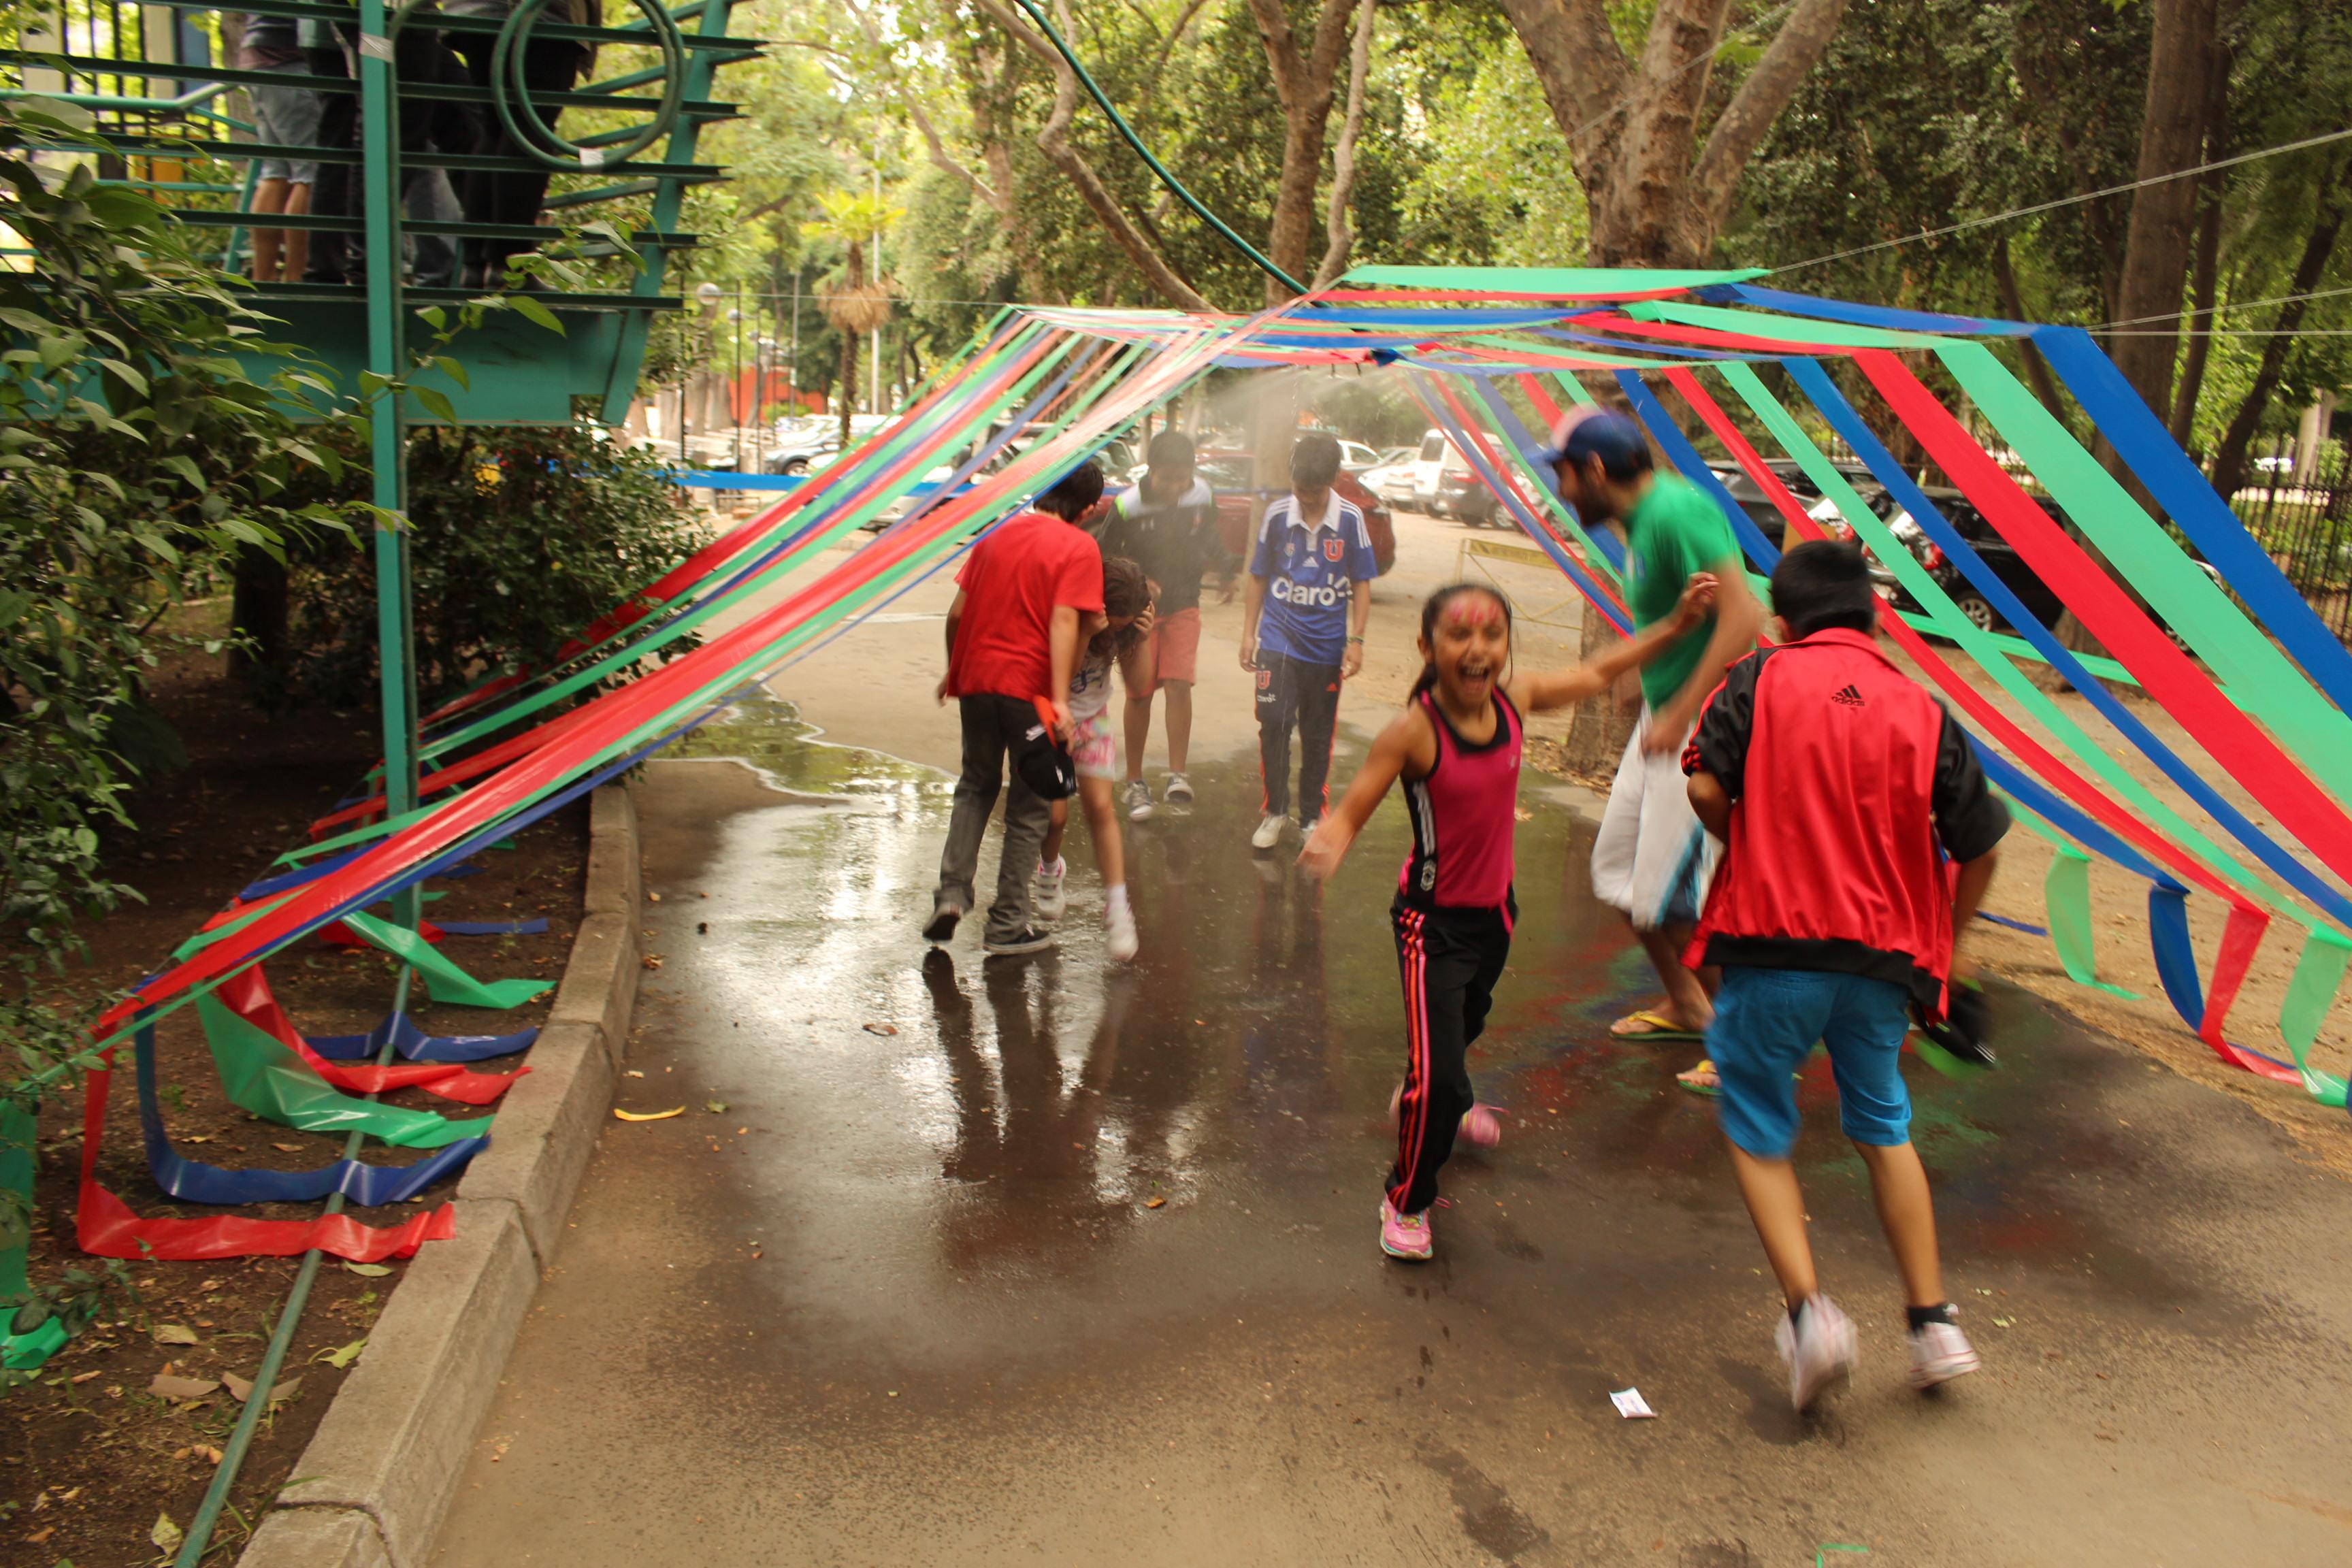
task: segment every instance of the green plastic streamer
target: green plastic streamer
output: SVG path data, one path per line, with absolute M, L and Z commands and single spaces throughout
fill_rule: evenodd
M 344 917 L 344 923 L 373 945 L 412 965 L 425 978 L 429 994 L 436 1002 L 508 1010 L 529 1001 L 552 988 L 552 982 L 521 978 L 483 983 L 471 976 L 416 931 L 354 911 Z
M 0 1101 L 0 1191 L 14 1194 L 22 1204 L 21 1215 L 30 1216 L 36 1170 L 35 1143 L 37 1123 L 34 1114 L 13 1101 Z M 17 1372 L 37 1369 L 69 1338 L 62 1324 L 52 1316 L 26 1333 L 8 1332 L 0 1337 L 0 1365 Z M 0 1309 L 29 1295 L 27 1256 L 29 1232 L 20 1220 L 0 1241 Z
M 2312 926 L 2286 991 L 2280 1016 L 2280 1029 L 2308 1089 L 2322 1104 L 2339 1108 L 2347 1105 L 2347 1081 L 2310 1067 L 2308 1055 L 2336 997 L 2352 952 L 2352 942 L 2326 927 Z
M 231 1102 L 260 1118 L 302 1131 L 332 1133 L 362 1131 L 397 1147 L 431 1149 L 488 1131 L 490 1117 L 457 1121 L 433 1112 L 390 1107 L 346 1096 L 333 1089 L 286 1046 L 207 994 L 196 999 L 200 1019 L 225 1090 Z

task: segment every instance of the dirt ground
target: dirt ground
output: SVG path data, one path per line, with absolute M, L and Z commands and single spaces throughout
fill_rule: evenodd
M 49 1361 L 37 1381 L 0 1398 L 0 1565 L 126 1568 L 154 1563 L 158 1515 L 186 1526 L 239 1412 L 225 1390 L 174 1403 L 148 1391 L 159 1373 L 202 1380 L 252 1376 L 298 1268 L 299 1258 L 133 1265 L 133 1289 Z M 349 790 L 378 754 L 370 716 L 311 710 L 265 716 L 249 706 L 215 658 L 186 658 L 159 671 L 152 697 L 188 743 L 190 767 L 138 790 L 128 804 L 139 830 L 109 840 L 109 868 L 143 895 L 90 930 L 93 984 L 119 988 L 142 976 Z M 299 1457 L 341 1381 L 404 1265 L 369 1266 L 365 1274 L 331 1259 L 320 1271 L 278 1385 L 285 1392 L 259 1428 L 207 1561 L 229 1561 Z M 544 935 L 448 938 L 450 955 L 481 978 L 559 974 L 577 923 L 584 876 L 585 808 L 574 807 L 520 835 L 515 848 L 485 856 L 482 873 L 441 884 L 428 912 L 457 920 L 549 919 Z M 158 1028 L 159 1079 L 167 1127 L 182 1154 L 224 1166 L 313 1170 L 341 1157 L 342 1139 L 268 1124 L 228 1104 L 192 1013 L 182 1013 Z M 309 1034 L 358 1033 L 379 1022 L 390 1004 L 394 971 L 381 953 L 305 943 L 268 963 L 274 991 Z M 73 1215 L 82 1141 L 79 1089 L 53 1094 L 42 1107 L 31 1277 L 53 1282 L 66 1267 L 95 1265 L 75 1247 Z M 111 1095 L 100 1179 L 142 1216 L 222 1213 L 162 1198 L 146 1172 L 127 1054 Z M 430 1032 L 516 1031 L 538 1020 L 545 1001 L 505 1013 L 434 1005 L 420 995 L 411 1011 Z M 309 1219 L 320 1205 L 246 1205 L 231 1212 L 255 1218 Z M 386 1101 L 467 1116 L 484 1112 L 407 1089 Z M 352 1209 L 361 1224 L 393 1225 L 415 1210 Z M 420 1154 L 372 1144 L 369 1163 L 404 1164 Z M 509 1058 L 481 1064 L 481 1071 L 512 1071 Z M 418 1201 L 441 1203 L 455 1179 Z

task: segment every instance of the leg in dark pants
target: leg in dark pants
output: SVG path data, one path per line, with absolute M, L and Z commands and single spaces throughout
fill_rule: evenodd
M 959 699 L 962 749 L 961 770 L 954 791 L 952 814 L 935 899 L 935 909 L 951 908 L 968 913 L 974 906 L 976 872 L 981 844 L 1003 784 L 1008 733 L 1000 720 L 1000 699 L 984 695 Z
M 538 221 L 551 171 L 537 166 L 530 171 L 467 174 L 458 191 L 467 222 L 530 226 Z M 533 97 L 570 89 L 577 79 L 585 58 L 581 47 L 567 40 L 533 38 L 524 48 L 524 79 Z M 537 247 L 524 241 L 480 239 L 468 242 L 470 255 L 481 263 L 480 287 L 495 287 L 501 281 L 509 258 Z M 473 151 L 485 155 L 527 158 L 530 155 L 508 132 L 493 106 L 481 111 L 482 139 Z M 488 87 L 495 39 L 486 35 L 468 35 L 454 41 L 475 84 Z M 539 107 L 540 119 L 553 127 L 561 111 L 548 103 Z M 467 276 L 475 275 L 474 260 L 468 259 Z
M 1302 824 L 1311 828 L 1328 808 L 1328 785 L 1341 683 L 1340 667 L 1297 663 L 1292 668 L 1297 692 L 1294 704 L 1297 718 L 1301 755 L 1299 773 L 1299 814 Z
M 1038 865 L 1043 840 L 1051 825 L 1051 805 L 1032 791 L 1016 769 L 1010 779 L 996 894 L 988 913 L 985 938 L 995 941 L 1008 941 L 1023 933 L 1032 923 L 1033 876 Z
M 1293 662 L 1281 654 L 1260 653 L 1255 700 L 1260 739 L 1263 811 L 1267 816 L 1285 816 L 1288 811 L 1290 731 L 1296 721 L 1296 693 L 1287 674 Z
M 1500 910 L 1423 911 L 1399 904 L 1391 910 L 1405 1000 L 1409 1047 L 1406 1077 L 1399 1106 L 1399 1153 L 1387 1182 L 1388 1199 L 1400 1214 L 1417 1215 L 1426 1211 L 1437 1195 L 1437 1173 L 1450 1156 L 1461 1120 L 1475 1101 L 1465 1062 L 1467 1046 L 1480 1035 L 1508 952 L 1509 930 Z

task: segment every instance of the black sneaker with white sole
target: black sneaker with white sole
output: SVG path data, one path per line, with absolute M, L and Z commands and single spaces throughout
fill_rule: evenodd
M 984 952 L 991 956 L 1019 955 L 1043 951 L 1054 946 L 1055 939 L 1053 933 L 1032 927 L 1025 927 L 1010 937 L 988 937 L 983 943 Z

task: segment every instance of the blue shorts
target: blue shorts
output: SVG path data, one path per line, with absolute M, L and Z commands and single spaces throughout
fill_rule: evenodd
M 1760 1159 L 1786 1159 L 1793 1148 L 1800 1126 L 1793 1076 L 1817 1040 L 1827 1047 L 1839 1095 L 1842 1128 L 1850 1140 L 1870 1146 L 1894 1147 L 1909 1142 L 1910 1102 L 1899 1068 L 1899 1051 L 1909 1025 L 1906 988 L 1887 981 L 1836 972 L 1726 966 L 1706 1047 L 1720 1076 L 1719 1108 L 1722 1126 L 1734 1145 Z

